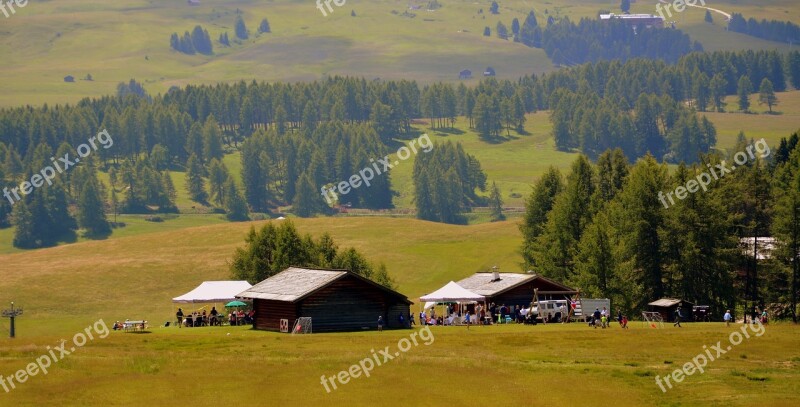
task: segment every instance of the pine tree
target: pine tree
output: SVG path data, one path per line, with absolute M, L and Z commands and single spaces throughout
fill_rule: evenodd
M 709 10 L 706 10 L 705 12 L 704 21 L 708 23 L 713 23 L 713 18 Z
M 177 212 L 176 200 L 177 198 L 177 192 L 169 172 L 165 170 L 161 175 L 161 182 L 163 194 L 161 199 L 158 204 L 159 206 L 159 210 L 163 212 Z
M 226 199 L 225 193 L 227 188 L 225 184 L 230 176 L 227 169 L 223 163 L 216 159 L 213 159 L 209 165 L 209 180 L 210 198 L 215 204 L 222 207 Z
M 490 27 L 486 26 L 484 30 L 483 36 L 490 37 L 491 35 L 491 31 Z
M 696 78 L 693 89 L 693 93 L 695 98 L 695 105 L 698 111 L 705 112 L 707 108 L 711 94 L 710 96 L 709 81 L 708 76 L 704 73 L 700 73 Z
M 490 7 L 490 12 L 495 15 L 499 14 L 499 6 L 497 2 L 496 1 L 492 1 L 492 3 Z
M 772 113 L 772 106 L 777 105 L 778 101 L 773 88 L 772 82 L 768 79 L 764 78 L 761 83 L 759 89 L 759 104 L 767 104 L 769 108 L 769 112 Z
M 219 43 L 225 46 L 230 46 L 230 43 L 227 32 L 225 32 L 221 34 L 220 35 L 218 42 L 219 40 Z
M 612 229 L 608 223 L 607 217 L 603 214 L 598 214 L 588 226 L 577 247 L 576 262 L 576 275 L 571 283 L 582 288 L 586 295 L 596 298 L 610 298 L 614 304 L 625 304 L 620 295 L 624 290 L 624 284 L 616 273 L 618 267 L 614 252 Z
M 548 214 L 543 233 L 538 238 L 534 245 L 534 258 L 542 273 L 568 282 L 574 276 L 574 255 L 582 234 L 592 218 L 591 198 L 596 188 L 594 171 L 586 155 L 580 155 L 572 164 L 570 173 L 567 177 L 567 183 L 564 193 L 558 195 L 555 200 L 552 209 Z
M 190 157 L 187 163 L 186 182 L 186 187 L 190 197 L 194 201 L 200 203 L 205 203 L 207 199 L 207 194 L 205 190 L 205 183 L 202 177 L 203 169 L 199 159 L 193 154 Z
M 744 112 L 748 112 L 750 105 L 750 95 L 753 91 L 752 83 L 747 76 L 743 75 L 739 79 L 737 88 L 738 100 L 739 109 Z
M 523 237 L 522 253 L 525 263 L 525 267 L 530 268 L 535 265 L 534 248 L 534 244 L 539 235 L 543 232 L 545 224 L 547 220 L 547 215 L 551 210 L 557 195 L 562 192 L 564 188 L 564 183 L 561 174 L 556 167 L 550 166 L 546 172 L 542 176 L 535 184 L 531 193 L 526 200 L 525 205 L 526 211 L 522 222 L 519 227 Z
M 41 241 L 36 234 L 36 224 L 33 218 L 33 215 L 23 199 L 14 205 L 13 211 L 14 223 L 16 227 L 13 240 L 13 246 L 17 248 L 31 249 L 32 248 L 41 247 Z
M 499 20 L 496 26 L 496 32 L 498 37 L 502 39 L 508 39 L 508 31 L 506 26 L 500 21 Z
M 293 212 L 300 217 L 309 217 L 320 211 L 320 198 L 316 192 L 317 190 L 314 185 L 310 174 L 306 172 L 297 180 L 296 192 L 292 206 Z
M 242 40 L 248 39 L 249 35 L 244 21 L 240 14 L 236 17 L 235 27 L 235 31 L 236 37 Z
M 503 203 L 500 191 L 495 182 L 492 183 L 490 198 L 489 199 L 489 204 L 491 211 L 490 217 L 492 221 L 500 221 L 505 220 L 505 216 L 502 212 L 502 205 Z
M 244 221 L 248 220 L 248 210 L 246 202 L 240 190 L 236 186 L 232 176 L 229 175 L 224 187 L 225 191 L 225 200 L 224 204 L 226 212 L 227 219 L 233 221 Z
M 268 21 L 267 18 L 263 18 L 259 26 L 259 32 L 262 33 L 270 33 L 271 29 Z
M 622 0 L 620 6 L 621 11 L 624 13 L 629 13 L 631 4 L 630 5 L 630 0 Z
M 110 226 L 106 218 L 104 204 L 96 186 L 97 181 L 93 179 L 87 179 L 82 189 L 80 197 L 78 201 L 78 223 L 81 228 L 85 229 L 87 236 L 98 237 L 108 235 L 111 231 Z
M 724 78 L 723 74 L 717 72 L 712 78 L 710 84 L 710 89 L 712 100 L 717 112 L 723 112 L 725 104 L 724 102 L 724 98 L 726 94 L 727 82 Z
M 202 135 L 203 139 L 202 144 L 202 156 L 206 161 L 214 159 L 222 159 L 224 153 L 222 147 L 222 138 L 218 123 L 211 114 L 206 120 L 202 130 Z

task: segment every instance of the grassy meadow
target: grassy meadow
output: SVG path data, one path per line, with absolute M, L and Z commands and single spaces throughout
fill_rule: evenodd
M 171 86 L 252 80 L 279 81 L 308 81 L 332 75 L 349 75 L 389 79 L 414 79 L 424 83 L 457 80 L 460 69 L 471 69 L 475 74 L 492 65 L 500 77 L 514 80 L 523 75 L 556 70 L 543 51 L 482 34 L 486 25 L 494 31 L 499 20 L 509 27 L 514 17 L 522 20 L 532 8 L 543 25 L 549 16 L 568 17 L 575 22 L 584 17 L 594 18 L 600 10 L 619 12 L 619 1 L 601 0 L 500 1 L 500 15 L 488 14 L 489 1 L 441 0 L 442 8 L 436 11 L 408 10 L 409 5 L 426 5 L 428 1 L 370 0 L 350 0 L 324 18 L 312 0 L 201 0 L 199 6 L 188 6 L 186 1 L 126 0 L 61 0 L 57 1 L 33 1 L 2 22 L 0 29 L 0 66 L 4 75 L 0 83 L 0 106 L 34 105 L 76 102 L 84 97 L 114 93 L 119 82 L 135 78 L 153 94 L 166 92 Z M 762 49 L 787 49 L 788 46 L 726 31 L 722 16 L 715 13 L 713 25 L 703 22 L 704 10 L 690 8 L 669 19 L 709 50 Z M 798 21 L 800 13 L 791 0 L 731 0 L 714 2 L 713 7 L 754 17 Z M 191 30 L 198 23 L 208 30 L 214 45 L 214 56 L 180 54 L 169 49 L 169 35 Z M 250 38 L 223 48 L 216 40 L 225 31 L 233 41 L 233 27 L 237 10 L 241 12 L 251 34 Z M 655 1 L 633 3 L 632 13 L 655 13 Z M 257 34 L 257 26 L 263 17 L 269 18 L 272 34 Z M 65 75 L 75 76 L 76 83 L 64 83 Z M 94 81 L 81 80 L 90 73 Z
M 207 406 L 259 403 L 286 405 L 479 406 L 483 405 L 526 406 L 570 405 L 593 406 L 612 404 L 620 406 L 794 406 L 800 401 L 796 386 L 800 362 L 795 328 L 787 325 L 769 325 L 760 337 L 753 336 L 705 367 L 705 373 L 693 373 L 664 394 L 655 383 L 655 376 L 664 377 L 719 340 L 724 345 L 738 325 L 727 328 L 721 323 L 685 324 L 683 328 L 650 329 L 634 322 L 630 328 L 591 329 L 582 324 L 537 326 L 435 327 L 414 347 L 373 369 L 369 377 L 361 375 L 327 393 L 321 383 L 321 376 L 331 377 L 388 346 L 390 354 L 397 352 L 399 340 L 410 337 L 412 330 L 295 336 L 254 331 L 246 327 L 154 328 L 150 334 L 112 333 L 103 339 L 98 337 L 51 367 L 48 374 L 31 377 L 0 398 L 4 405 L 33 406 L 50 404 L 91 406 L 184 404 Z M 0 339 L 0 374 L 10 375 L 47 351 L 47 345 L 55 346 L 94 322 L 88 319 L 65 326 L 62 334 L 45 334 L 34 338 Z
M 180 214 L 163 216 L 163 222 L 148 221 L 144 215 L 119 215 L 115 221 L 125 224 L 104 240 L 88 240 L 80 236 L 56 247 L 28 251 L 12 248 L 14 228 L 0 230 L 0 310 L 12 300 L 26 311 L 17 321 L 17 339 L 7 338 L 8 320 L 0 318 L 0 376 L 8 377 L 102 318 L 107 325 L 124 319 L 151 321 L 150 334 L 114 333 L 96 339 L 8 393 L 0 387 L 0 406 L 232 405 L 541 406 L 549 405 L 692 406 L 800 406 L 800 349 L 797 328 L 789 324 L 769 324 L 764 335 L 747 340 L 664 394 L 654 380 L 666 375 L 741 327 L 717 323 L 685 324 L 683 328 L 652 329 L 632 320 L 630 329 L 591 329 L 582 324 L 535 326 L 433 327 L 435 342 L 419 346 L 328 394 L 320 383 L 320 375 L 332 376 L 387 346 L 393 351 L 410 330 L 292 336 L 234 327 L 182 329 L 159 327 L 177 311 L 171 299 L 196 287 L 201 281 L 230 279 L 228 263 L 251 226 L 260 227 L 267 221 L 232 223 L 187 198 L 184 172 L 172 171 Z M 310 81 L 334 75 L 456 83 L 459 70 L 495 67 L 500 80 L 556 70 L 543 51 L 482 34 L 482 28 L 523 18 L 533 8 L 541 25 L 549 15 L 594 18 L 599 10 L 619 12 L 619 0 L 500 0 L 500 16 L 487 13 L 492 1 L 440 0 L 444 8 L 426 12 L 423 0 L 350 0 L 324 18 L 311 0 L 200 0 L 200 6 L 189 6 L 185 0 L 32 0 L 10 18 L 0 17 L 0 107 L 65 103 L 114 93 L 118 83 L 135 77 L 151 94 L 164 93 L 172 86 L 240 81 Z M 348 216 L 292 220 L 302 234 L 330 233 L 341 248 L 354 246 L 371 261 L 385 263 L 399 290 L 413 301 L 449 282 L 495 266 L 506 272 L 521 271 L 519 217 L 492 223 L 479 213 L 466 225 L 444 225 L 406 217 Z M 433 130 L 421 119 L 414 130 L 428 134 L 434 142 L 457 141 L 481 162 L 489 181 L 498 183 L 506 207 L 522 207 L 533 183 L 552 164 L 565 173 L 578 154 L 555 151 L 548 111 L 528 115 L 524 133 L 511 132 L 493 143 L 483 140 L 459 117 L 455 129 Z M 752 113 L 737 112 L 735 95 L 727 98 L 726 112 L 705 112 L 718 130 L 718 149 L 731 149 L 740 130 L 753 139 L 765 138 L 771 146 L 800 128 L 800 90 L 778 93 L 779 104 L 770 115 L 752 94 Z M 726 31 L 722 16 L 713 12 L 714 23 L 703 22 L 704 10 L 690 8 L 669 19 L 709 50 L 772 49 L 788 50 L 788 46 Z M 728 0 L 708 2 L 709 6 L 748 17 L 800 21 L 796 0 Z M 169 50 L 170 33 L 189 31 L 198 23 L 209 31 L 216 55 L 185 55 Z M 397 209 L 413 208 L 412 157 L 391 171 Z M 241 11 L 252 36 L 226 49 L 216 41 L 223 31 L 232 39 L 236 13 Z M 223 161 L 241 186 L 239 152 L 227 153 Z M 655 13 L 655 0 L 633 2 L 632 13 Z M 273 33 L 256 34 L 259 21 L 268 17 Z M 76 83 L 62 82 L 65 75 L 74 75 Z

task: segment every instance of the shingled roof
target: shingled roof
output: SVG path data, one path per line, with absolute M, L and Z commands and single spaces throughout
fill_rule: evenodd
M 489 297 L 495 296 L 523 284 L 539 279 L 555 286 L 564 291 L 573 291 L 573 289 L 551 280 L 535 274 L 505 273 L 499 273 L 499 280 L 494 281 L 493 273 L 489 272 L 480 272 L 457 282 L 460 286 L 475 293 Z
M 319 269 L 295 267 L 290 267 L 285 270 L 262 281 L 249 289 L 240 293 L 235 297 L 246 299 L 257 299 L 295 302 L 332 283 L 348 275 L 361 280 L 400 298 L 407 302 L 411 303 L 406 297 L 399 293 L 363 277 L 345 270 L 329 269 Z

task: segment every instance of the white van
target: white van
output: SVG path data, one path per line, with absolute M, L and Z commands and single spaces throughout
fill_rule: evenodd
M 537 316 L 537 320 L 543 320 L 544 316 L 549 316 L 549 322 L 560 322 L 562 318 L 566 318 L 568 313 L 569 307 L 567 300 L 543 300 L 538 302 L 538 306 L 534 305 L 534 312 Z M 562 316 L 562 309 L 564 313 Z

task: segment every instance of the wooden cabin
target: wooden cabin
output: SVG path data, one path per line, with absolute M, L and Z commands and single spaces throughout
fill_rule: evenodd
M 384 328 L 406 328 L 411 303 L 406 296 L 365 278 L 345 270 L 318 269 L 291 267 L 238 294 L 237 298 L 252 299 L 255 312 L 254 326 L 256 329 L 287 332 L 299 317 L 311 317 L 312 332 L 350 331 L 368 329 L 377 329 L 378 316 L 383 316 Z M 405 324 L 400 324 L 398 317 L 402 312 Z
M 485 296 L 487 304 L 495 303 L 498 307 L 504 304 L 513 308 L 518 305 L 523 308 L 529 307 L 533 300 L 534 288 L 540 291 L 539 300 L 556 300 L 567 299 L 578 292 L 574 289 L 536 274 L 507 273 L 493 272 L 479 272 L 456 283 L 460 286 L 477 294 Z

